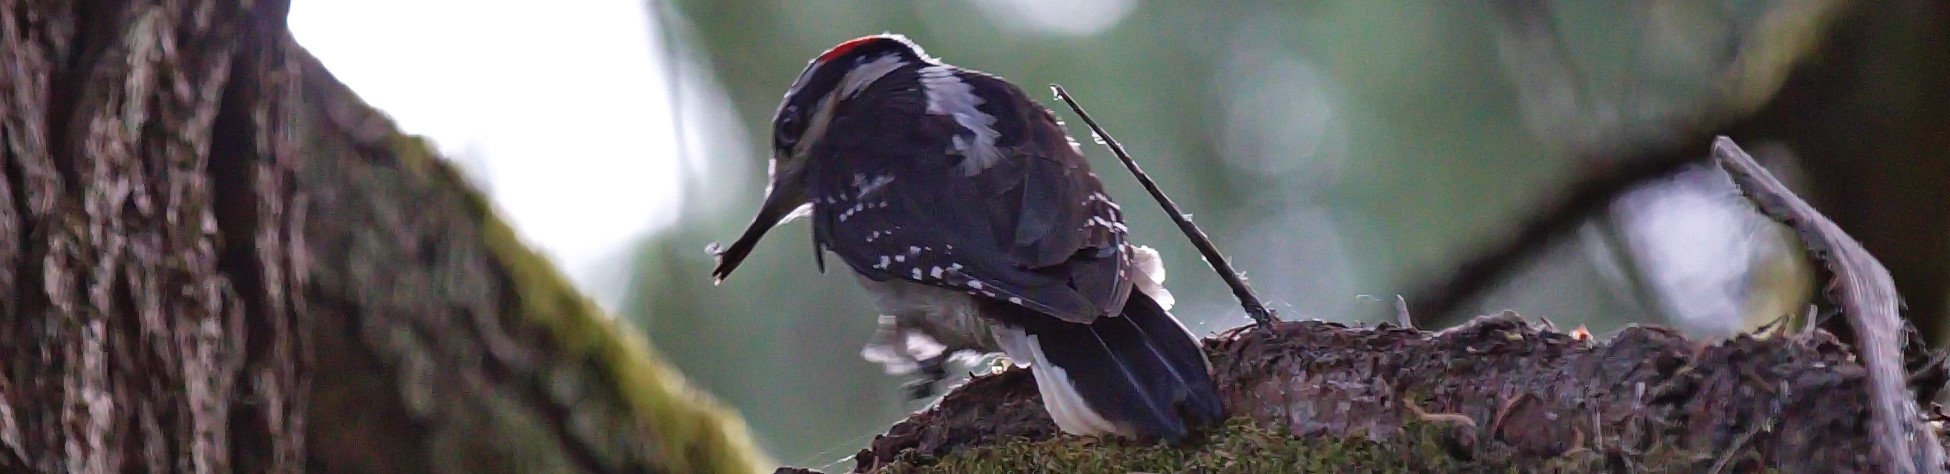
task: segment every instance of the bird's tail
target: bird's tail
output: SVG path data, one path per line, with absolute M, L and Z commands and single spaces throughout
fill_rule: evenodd
M 1015 324 L 997 325 L 997 340 L 1012 359 L 1030 367 L 1049 413 L 1064 431 L 1077 434 L 1113 434 L 1144 439 L 1182 440 L 1198 428 L 1223 420 L 1223 407 L 1209 371 L 1210 366 L 1197 338 L 1141 287 L 1133 291 L 1120 317 L 1101 317 L 1089 324 L 1071 323 L 1048 317 L 1011 318 Z

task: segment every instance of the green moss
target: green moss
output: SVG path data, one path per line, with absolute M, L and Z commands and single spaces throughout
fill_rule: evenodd
M 759 472 L 760 466 L 771 465 L 755 448 L 741 418 L 707 394 L 689 385 L 677 370 L 663 362 L 640 333 L 611 318 L 568 283 L 551 262 L 524 246 L 512 228 L 498 218 L 487 198 L 474 189 L 456 169 L 433 155 L 427 143 L 418 137 L 397 134 L 390 145 L 404 167 L 460 194 L 480 225 L 484 244 L 505 270 L 519 299 L 521 316 L 551 332 L 565 359 L 593 361 L 637 420 L 653 435 L 660 463 L 672 472 Z
M 1016 440 L 994 445 L 965 448 L 939 458 L 925 457 L 909 451 L 876 472 L 890 474 L 1058 472 L 1086 474 L 1165 473 L 1351 473 L 1488 472 L 1609 472 L 1614 461 L 1587 447 L 1556 455 L 1526 455 L 1507 451 L 1507 446 L 1466 448 L 1463 444 L 1495 443 L 1475 438 L 1474 428 L 1408 419 L 1399 436 L 1380 443 L 1363 436 L 1298 438 L 1282 431 L 1263 428 L 1246 418 L 1235 418 L 1200 442 L 1180 447 L 1158 446 L 1067 435 L 1039 441 Z M 1697 472 L 1730 455 L 1733 461 L 1758 453 L 1704 454 L 1657 444 L 1642 452 L 1626 455 L 1624 466 L 1637 473 Z M 1470 451 L 1483 458 L 1459 458 L 1457 451 Z M 1606 445 L 1616 445 L 1617 439 L 1608 439 Z
M 1413 437 L 1409 442 L 1384 444 L 1357 437 L 1338 439 L 1302 439 L 1255 426 L 1249 419 L 1235 418 L 1198 445 L 1174 447 L 1128 443 L 1084 437 L 1064 436 L 1038 441 L 1021 440 L 958 451 L 938 459 L 903 459 L 883 468 L 882 472 L 890 474 L 1056 472 L 1079 473 L 1180 472 L 1323 473 L 1346 472 L 1357 465 L 1367 472 L 1399 473 L 1418 472 L 1450 472 L 1463 468 L 1435 442 L 1446 429 L 1432 426 L 1413 427 L 1408 434 Z

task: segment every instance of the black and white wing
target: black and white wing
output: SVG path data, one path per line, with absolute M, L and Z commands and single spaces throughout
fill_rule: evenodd
M 1120 311 L 1131 290 L 1130 264 L 1122 216 L 1056 118 L 1014 86 L 992 76 L 945 66 L 931 66 L 889 75 L 914 74 L 918 80 L 881 80 L 841 107 L 873 107 L 877 110 L 840 112 L 821 142 L 813 146 L 808 189 L 814 200 L 814 234 L 819 246 L 837 253 L 850 267 L 874 280 L 903 279 L 1005 301 L 1069 321 L 1085 322 Z

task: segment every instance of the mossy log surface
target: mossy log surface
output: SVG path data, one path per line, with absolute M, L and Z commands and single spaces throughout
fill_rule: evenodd
M 1702 343 L 1663 328 L 1634 325 L 1603 341 L 1561 333 L 1506 312 L 1438 333 L 1389 326 L 1358 328 L 1317 321 L 1279 323 L 1272 332 L 1244 327 L 1206 341 L 1232 420 L 1200 440 L 1174 447 L 1061 435 L 1044 412 L 1032 379 L 1019 368 L 975 378 L 947 394 L 938 404 L 899 423 L 858 453 L 852 472 L 1485 472 L 1878 472 L 1868 435 L 1865 373 L 1848 347 L 1821 330 Z
M 0 472 L 754 472 L 763 465 L 737 417 L 688 385 L 652 353 L 636 331 L 621 328 L 569 286 L 547 261 L 527 249 L 456 171 L 351 93 L 293 40 L 284 26 L 288 2 L 255 0 L 66 1 L 0 0 L 0 302 Z
M 681 374 L 658 359 L 637 331 L 620 327 L 559 275 L 552 264 L 527 248 L 455 169 L 434 155 L 425 141 L 402 134 L 306 56 L 304 97 L 309 112 L 299 130 L 309 156 L 297 176 L 313 212 L 329 212 L 329 218 L 310 219 L 305 238 L 318 257 L 311 273 L 321 383 L 314 390 L 314 416 L 360 420 L 314 423 L 312 464 L 330 471 L 395 472 L 753 472 L 760 465 L 741 420 L 683 382 Z

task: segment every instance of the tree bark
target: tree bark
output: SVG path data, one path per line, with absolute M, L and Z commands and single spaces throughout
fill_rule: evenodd
M 660 363 L 634 331 L 621 330 L 524 246 L 454 170 L 353 95 L 292 40 L 284 26 L 287 2 L 241 0 L 0 0 L 0 244 L 0 471 L 81 472 L 456 472 L 750 472 L 761 464 L 740 422 Z
M 1781 333 L 1703 344 L 1661 327 L 1631 327 L 1605 341 L 1567 334 L 1506 312 L 1435 334 L 1389 325 L 1363 329 L 1324 322 L 1281 322 L 1272 330 L 1242 328 L 1206 341 L 1217 379 L 1235 422 L 1188 446 L 1168 447 L 1057 436 L 1026 371 L 1015 369 L 976 378 L 946 396 L 939 404 L 892 427 L 857 454 L 852 472 L 1017 472 L 1025 470 L 1082 473 L 1169 472 L 1762 472 L 1885 472 L 1875 455 L 1865 371 L 1847 347 L 1825 332 Z

